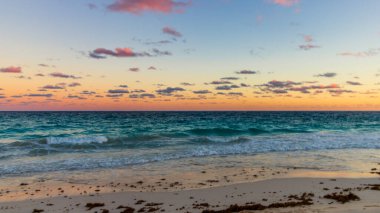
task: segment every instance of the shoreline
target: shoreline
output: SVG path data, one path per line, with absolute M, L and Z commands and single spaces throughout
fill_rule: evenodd
M 366 172 L 328 171 L 308 170 L 293 168 L 222 168 L 210 170 L 195 171 L 168 176 L 147 176 L 143 173 L 138 175 L 132 174 L 135 178 L 120 178 L 106 182 L 94 179 L 93 181 L 81 180 L 73 175 L 71 179 L 53 180 L 36 179 L 22 182 L 26 179 L 15 179 L 11 186 L 0 185 L 0 211 L 5 213 L 32 212 L 96 212 L 100 213 L 117 212 L 201 212 L 209 213 L 218 212 L 231 212 L 231 205 L 240 210 L 257 209 L 263 212 L 357 212 L 380 212 L 380 181 L 379 176 L 380 164 Z M 328 195 L 348 200 L 351 193 L 358 197 L 343 204 L 333 199 L 326 199 Z
M 108 193 L 92 193 L 87 195 L 73 196 L 63 195 L 49 198 L 24 200 L 22 201 L 0 202 L 0 210 L 7 213 L 24 212 L 122 212 L 126 209 L 132 208 L 137 212 L 202 212 L 206 210 L 210 210 L 209 212 L 225 210 L 236 204 L 242 208 L 254 205 L 260 205 L 268 208 L 263 209 L 264 212 L 280 212 L 285 211 L 310 212 L 331 211 L 335 212 L 360 211 L 376 212 L 380 211 L 380 191 L 379 187 L 380 182 L 379 178 L 341 178 L 337 179 L 325 178 L 274 178 L 270 179 L 248 183 L 239 183 L 230 185 L 199 189 L 194 189 L 165 192 L 132 192 L 132 191 Z M 326 198 L 326 196 L 335 194 L 345 196 L 351 193 L 358 197 L 361 200 L 348 200 L 344 203 L 331 199 Z M 301 203 L 309 199 L 309 203 Z M 99 207 L 90 208 L 94 205 Z M 126 208 L 119 208 L 123 206 Z

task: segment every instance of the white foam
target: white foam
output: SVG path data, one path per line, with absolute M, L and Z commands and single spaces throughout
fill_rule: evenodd
M 108 139 L 104 136 L 84 136 L 82 137 L 51 137 L 47 138 L 47 143 L 50 144 L 78 144 L 95 143 L 104 143 L 108 141 Z

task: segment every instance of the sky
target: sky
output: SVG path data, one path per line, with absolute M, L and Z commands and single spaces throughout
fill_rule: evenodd
M 380 1 L 375 0 L 208 0 L 1 0 L 0 8 L 0 111 L 32 110 L 223 110 L 380 110 Z

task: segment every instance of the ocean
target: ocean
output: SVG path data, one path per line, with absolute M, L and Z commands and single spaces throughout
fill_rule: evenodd
M 81 172 L 123 168 L 171 170 L 179 167 L 191 169 L 190 161 L 206 167 L 262 166 L 295 167 L 323 170 L 343 170 L 368 171 L 361 166 L 367 162 L 380 162 L 380 112 L 0 112 L 0 177 L 29 176 L 61 172 Z

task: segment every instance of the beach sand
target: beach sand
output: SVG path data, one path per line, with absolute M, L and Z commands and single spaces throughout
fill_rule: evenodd
M 378 172 L 380 168 L 374 168 L 364 174 L 354 174 L 339 172 L 326 172 L 295 169 L 243 168 L 235 169 L 231 168 L 217 171 L 203 171 L 167 177 L 158 176 L 154 177 L 139 176 L 134 179 L 123 179 L 101 182 L 97 181 L 89 182 L 62 181 L 36 180 L 29 182 L 22 182 L 15 180 L 12 185 L 2 185 L 0 189 L 0 212 L 4 213 L 51 212 L 155 212 L 217 212 L 221 210 L 225 212 L 249 212 L 253 209 L 265 212 L 380 212 L 380 181 Z

